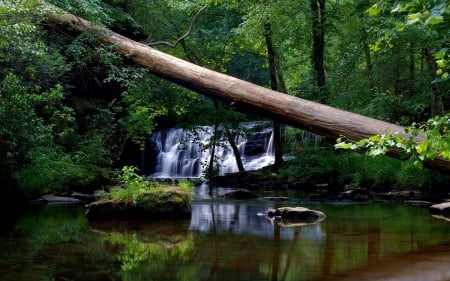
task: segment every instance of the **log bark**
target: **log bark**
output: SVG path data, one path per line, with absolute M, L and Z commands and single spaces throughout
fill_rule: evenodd
M 52 5 L 42 1 L 42 5 L 46 7 L 48 11 L 46 15 L 49 22 L 69 27 L 80 32 L 91 32 L 98 38 L 99 42 L 109 47 L 140 66 L 144 67 L 156 75 L 202 94 L 206 96 L 228 102 L 240 108 L 255 111 L 280 122 L 323 135 L 335 138 L 342 136 L 352 140 L 358 140 L 378 134 L 397 132 L 403 132 L 404 127 L 335 108 L 285 94 L 207 69 L 161 52 L 146 45 L 132 40 L 66 12 Z M 450 172 L 450 162 L 439 158 L 428 160 L 423 163 L 428 167 L 446 172 Z M 398 157 L 398 153 L 392 151 L 388 155 Z

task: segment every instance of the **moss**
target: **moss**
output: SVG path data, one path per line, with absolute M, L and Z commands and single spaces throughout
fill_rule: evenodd
M 117 198 L 113 199 L 104 199 L 92 203 L 87 206 L 87 217 L 94 220 L 97 219 L 176 219 L 187 218 L 191 216 L 191 193 L 179 187 L 171 186 L 157 189 L 142 190 L 132 198 L 128 197 L 124 199 Z

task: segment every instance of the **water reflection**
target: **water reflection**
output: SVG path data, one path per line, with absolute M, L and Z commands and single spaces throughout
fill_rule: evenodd
M 257 214 L 279 206 L 273 202 L 266 202 L 248 201 L 244 203 L 225 203 L 215 202 L 211 203 L 197 202 L 192 205 L 192 215 L 190 227 L 191 230 L 206 233 L 213 233 L 217 234 L 224 233 L 230 233 L 238 235 L 249 235 L 270 238 L 274 236 L 274 232 L 278 232 L 279 239 L 292 240 L 296 234 L 300 233 L 303 237 L 318 240 L 322 240 L 325 235 L 322 230 L 320 223 L 309 224 L 293 229 L 280 226 L 272 220 Z
M 197 193 L 199 199 L 194 200 L 192 220 L 178 221 L 141 221 L 89 223 L 84 216 L 82 207 L 47 206 L 42 208 L 31 210 L 0 228 L 0 280 L 218 280 L 414 280 L 450 280 L 449 264 L 450 260 L 450 222 L 434 218 L 425 209 L 403 206 L 375 204 L 338 206 L 319 204 L 306 206 L 327 213 L 327 218 L 319 223 L 297 227 L 283 227 L 257 214 L 270 208 L 278 207 L 279 202 L 251 200 L 245 201 L 233 201 L 210 198 L 211 192 L 206 189 Z M 283 205 L 294 205 L 296 202 L 284 202 Z

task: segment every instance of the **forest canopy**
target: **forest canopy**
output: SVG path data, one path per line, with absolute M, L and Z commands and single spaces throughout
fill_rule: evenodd
M 175 42 L 192 27 L 191 32 L 174 48 L 159 44 L 153 47 L 196 64 L 271 88 L 300 97 L 405 126 L 415 123 L 425 124 L 427 120 L 442 120 L 437 138 L 443 141 L 443 150 L 448 152 L 448 108 L 450 103 L 449 56 L 450 4 L 445 1 L 386 1 L 335 1 L 327 0 L 295 1 L 285 0 L 265 2 L 255 1 L 143 1 L 57 0 L 49 2 L 65 10 L 138 41 L 148 44 L 160 41 Z M 125 163 L 123 152 L 134 143 L 141 149 L 154 129 L 170 126 L 192 127 L 220 122 L 232 129 L 241 121 L 262 118 L 251 113 L 241 112 L 155 77 L 101 44 L 92 34 L 72 32 L 47 22 L 43 2 L 30 0 L 15 1 L 5 0 L 0 5 L 0 174 L 5 181 L 1 192 L 7 194 L 25 194 L 29 196 L 74 188 L 98 186 L 108 181 L 110 168 Z M 361 181 L 362 172 L 355 178 L 341 177 L 342 181 Z

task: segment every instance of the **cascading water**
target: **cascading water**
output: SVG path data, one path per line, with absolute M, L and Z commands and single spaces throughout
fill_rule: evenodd
M 213 131 L 213 127 L 204 127 L 195 134 L 181 129 L 169 129 L 162 131 L 155 132 L 151 139 L 158 151 L 155 162 L 155 168 L 152 177 L 157 178 L 186 178 L 201 177 L 205 164 L 209 163 L 212 148 L 208 148 L 208 143 Z M 251 138 L 247 139 L 238 133 L 234 140 L 240 153 L 245 170 L 254 170 L 274 163 L 274 153 L 272 128 L 267 127 L 258 130 L 253 133 Z M 219 170 L 219 175 L 238 171 L 235 156 L 228 143 L 227 145 L 217 145 L 215 148 L 215 156 L 219 161 L 220 165 Z M 240 124 L 244 127 L 253 131 L 258 123 L 251 122 Z

